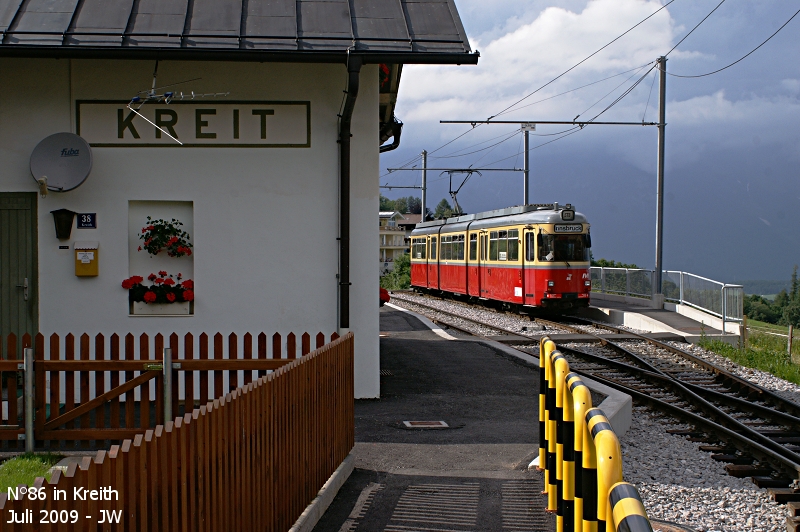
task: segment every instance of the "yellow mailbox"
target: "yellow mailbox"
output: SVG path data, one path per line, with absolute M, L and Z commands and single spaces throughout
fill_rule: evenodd
M 98 276 L 99 272 L 98 261 L 98 252 L 99 242 L 74 242 L 75 260 L 75 276 Z

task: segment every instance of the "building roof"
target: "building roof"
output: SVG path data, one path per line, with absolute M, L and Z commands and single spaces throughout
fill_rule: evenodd
M 397 211 L 379 211 L 379 218 L 394 218 L 398 216 L 401 218 L 404 218 L 404 215 Z
M 421 222 L 422 214 L 413 214 L 409 213 L 403 215 L 404 219 L 397 224 L 400 225 L 415 225 Z
M 366 63 L 477 63 L 478 54 L 472 52 L 453 0 L 0 0 L 0 56 L 81 57 L 99 58 L 232 60 L 243 61 L 343 62 L 349 52 L 359 54 Z

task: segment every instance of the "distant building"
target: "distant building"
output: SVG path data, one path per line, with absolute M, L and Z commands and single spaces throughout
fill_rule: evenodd
M 383 275 L 393 270 L 395 258 L 401 256 L 406 250 L 408 246 L 404 243 L 405 230 L 401 223 L 405 220 L 405 216 L 396 211 L 381 211 L 379 214 L 379 274 Z
M 397 225 L 403 229 L 404 233 L 404 239 L 405 251 L 410 251 L 410 235 L 418 223 L 420 223 L 422 218 L 422 214 L 413 214 L 409 213 L 407 214 L 403 214 L 403 219 L 398 221 Z

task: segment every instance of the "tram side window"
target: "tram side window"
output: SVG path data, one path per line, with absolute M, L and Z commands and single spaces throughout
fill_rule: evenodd
M 434 261 L 437 257 L 437 239 L 438 238 L 435 237 L 431 238 L 431 247 L 430 258 Z
M 508 261 L 517 261 L 519 257 L 519 231 L 515 229 L 508 231 Z
M 471 234 L 469 241 L 469 261 L 477 261 L 477 234 Z
M 413 257 L 416 259 L 426 259 L 426 239 L 413 239 Z
M 489 260 L 498 260 L 498 231 L 491 231 L 489 237 Z
M 508 233 L 507 231 L 499 231 L 498 246 L 498 260 L 504 261 L 508 259 L 508 245 L 507 241 Z
M 464 235 L 458 235 L 457 250 L 458 250 L 457 255 L 457 260 L 464 260 L 465 253 L 464 252 L 465 243 L 465 239 Z

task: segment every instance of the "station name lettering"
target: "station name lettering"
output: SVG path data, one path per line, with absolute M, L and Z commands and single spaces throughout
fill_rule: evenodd
M 77 101 L 78 133 L 93 147 L 251 147 L 310 147 L 310 102 L 246 101 L 225 102 L 213 101 L 200 102 L 182 101 L 167 104 L 145 104 L 133 111 L 128 106 L 128 102 L 110 101 L 83 101 Z M 73 155 L 65 152 L 62 156 Z
M 177 111 L 170 109 L 156 109 L 154 123 L 161 129 L 153 128 L 156 140 L 162 138 L 162 130 L 166 130 L 171 135 L 176 138 L 180 138 L 175 128 L 179 119 Z M 206 118 L 207 115 L 217 115 L 217 109 L 206 109 L 196 108 L 194 112 L 194 139 L 217 139 L 217 133 L 209 130 L 209 122 Z M 142 138 L 133 121 L 137 116 L 135 112 L 125 109 L 118 109 L 117 120 L 117 139 L 124 139 L 127 132 L 135 139 Z M 257 121 L 260 117 L 260 140 L 267 140 L 267 117 L 275 114 L 274 109 L 252 109 L 251 113 Z M 231 126 L 233 139 L 240 139 L 240 124 L 241 116 L 240 109 L 232 109 Z M 124 112 L 128 111 L 127 117 Z

